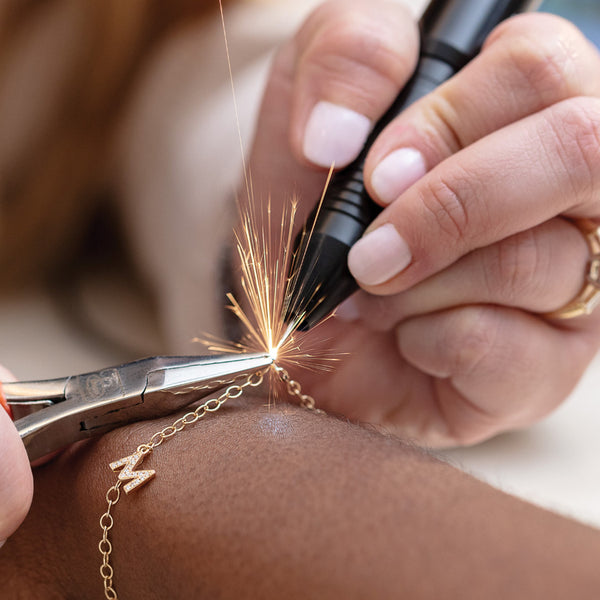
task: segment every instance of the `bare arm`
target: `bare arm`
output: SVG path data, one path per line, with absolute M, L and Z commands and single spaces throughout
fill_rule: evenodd
M 597 558 L 600 554 L 600 533 L 505 495 L 396 439 L 342 421 L 285 405 L 269 408 L 256 402 L 228 408 L 167 442 L 143 466 L 157 469 L 157 479 L 131 496 L 123 498 L 115 508 L 114 547 L 115 583 L 121 598 L 431 598 L 597 598 L 600 585 Z M 100 538 L 99 517 L 105 509 L 104 493 L 115 479 L 106 464 L 128 453 L 158 428 L 157 423 L 147 423 L 115 432 L 94 445 L 74 451 L 37 471 L 34 506 L 25 524 L 2 551 L 0 578 L 9 584 L 7 598 L 38 597 L 102 598 L 97 545 Z

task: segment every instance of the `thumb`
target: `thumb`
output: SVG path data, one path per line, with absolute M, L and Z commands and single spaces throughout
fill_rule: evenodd
M 318 8 L 304 24 L 295 39 L 296 58 L 294 68 L 290 137 L 293 150 L 300 161 L 327 168 L 334 164 L 339 168 L 346 166 L 357 157 L 365 142 L 374 122 L 380 118 L 409 78 L 416 64 L 419 44 L 417 26 L 409 10 L 399 3 L 368 0 L 330 0 Z
M 252 181 L 246 195 L 260 197 L 264 194 L 274 199 L 274 211 L 292 193 L 302 200 L 297 217 L 299 223 L 321 195 L 325 177 L 323 167 L 328 168 L 333 164 L 339 169 L 354 159 L 362 147 L 373 123 L 381 117 L 412 73 L 418 54 L 418 30 L 411 15 L 400 3 L 381 0 L 329 0 L 318 7 L 306 20 L 294 38 L 280 48 L 273 63 L 263 98 L 249 164 Z
M 6 410 L 2 408 L 3 403 L 0 403 L 0 546 L 14 532 L 24 519 L 29 509 L 32 500 L 33 490 L 33 478 L 26 451 L 12 422 Z M 15 379 L 4 368 L 0 367 L 0 378 L 5 381 Z

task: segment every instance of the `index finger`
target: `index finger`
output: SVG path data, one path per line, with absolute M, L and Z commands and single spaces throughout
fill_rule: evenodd
M 495 29 L 487 40 L 481 53 L 452 78 L 405 110 L 379 136 L 369 153 L 365 166 L 365 181 L 372 198 L 385 206 L 393 201 L 415 180 L 415 173 L 422 175 L 426 168 L 430 169 L 452 154 L 499 129 L 571 97 L 582 96 L 600 96 L 600 80 L 597 76 L 600 65 L 600 54 L 574 25 L 559 17 L 540 14 L 525 14 L 508 20 Z M 419 174 L 414 165 L 417 155 L 421 157 L 422 170 Z
M 385 295 L 399 292 L 439 271 L 470 251 L 490 244 L 535 226 L 559 214 L 573 217 L 600 218 L 600 203 L 596 196 L 600 186 L 600 98 L 575 98 L 560 103 L 485 137 L 442 162 L 381 213 L 349 253 L 348 265 L 356 280 L 371 292 Z

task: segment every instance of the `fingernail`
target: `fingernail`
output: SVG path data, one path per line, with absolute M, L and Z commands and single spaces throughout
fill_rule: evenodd
M 12 413 L 11 408 L 8 403 L 5 396 L 4 395 L 2 387 L 2 382 L 0 382 L 0 410 L 3 408 L 12 420 Z
M 401 148 L 389 154 L 375 168 L 371 177 L 371 184 L 378 198 L 385 204 L 389 204 L 398 198 L 401 194 L 426 173 L 425 162 L 420 152 L 412 148 Z
M 348 267 L 352 274 L 358 282 L 367 285 L 377 285 L 383 283 L 399 273 L 409 265 L 412 259 L 410 250 L 406 242 L 400 235 L 393 224 L 388 223 L 367 234 L 353 245 L 348 256 Z
M 353 297 L 350 297 L 340 304 L 336 309 L 335 313 L 335 317 L 339 319 L 344 322 L 353 322 L 359 319 L 360 315 L 357 305 Z
M 322 167 L 330 167 L 333 163 L 337 167 L 344 167 L 357 157 L 365 143 L 371 127 L 371 122 L 367 117 L 352 110 L 326 101 L 321 101 L 316 104 L 311 113 L 307 123 L 304 136 L 303 147 L 304 156 L 311 162 Z

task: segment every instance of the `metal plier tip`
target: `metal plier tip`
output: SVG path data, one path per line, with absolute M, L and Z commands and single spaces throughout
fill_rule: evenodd
M 215 391 L 238 381 L 242 376 L 267 370 L 274 362 L 269 354 L 231 354 L 212 356 L 163 356 L 143 359 L 94 372 L 41 381 L 2 382 L 2 392 L 11 410 L 17 428 L 32 461 L 80 440 L 99 435 L 131 422 L 155 418 L 177 411 Z

